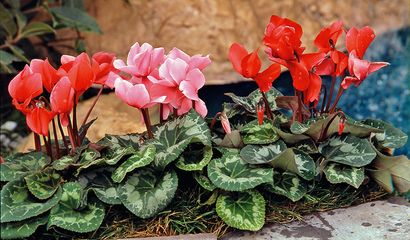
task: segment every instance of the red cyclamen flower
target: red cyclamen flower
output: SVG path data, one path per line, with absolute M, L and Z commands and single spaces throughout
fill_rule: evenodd
M 73 88 L 71 87 L 71 83 L 69 79 L 67 77 L 63 77 L 54 87 L 51 93 L 50 97 L 50 101 L 52 110 L 56 113 L 61 114 L 61 122 L 64 126 L 68 126 L 68 117 L 70 113 L 73 108 L 74 102 L 74 96 L 75 92 Z
M 49 132 L 48 129 L 49 124 L 56 114 L 49 110 L 45 107 L 45 103 L 41 101 L 35 101 L 35 103 L 27 110 L 26 117 L 26 122 L 28 126 L 32 131 L 36 133 L 47 137 Z
M 57 70 L 49 63 L 48 59 L 43 60 L 37 59 L 33 59 L 30 64 L 30 68 L 31 68 L 33 72 L 41 74 L 43 86 L 45 87 L 48 92 L 52 92 L 51 91 L 55 84 L 59 81 L 60 77 L 57 73 Z

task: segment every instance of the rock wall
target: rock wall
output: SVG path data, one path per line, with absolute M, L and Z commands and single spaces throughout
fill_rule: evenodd
M 368 25 L 374 28 L 377 34 L 404 26 L 409 24 L 409 0 L 328 0 L 324 1 L 312 0 L 127 0 L 88 0 L 86 4 L 90 14 L 96 18 L 102 29 L 104 35 L 86 34 L 86 40 L 89 52 L 94 52 L 102 50 L 116 52 L 120 58 L 125 58 L 129 48 L 134 42 L 148 42 L 156 46 L 163 46 L 168 50 L 175 46 L 182 49 L 190 54 L 210 54 L 214 63 L 206 70 L 207 83 L 217 83 L 231 81 L 241 78 L 234 73 L 227 58 L 227 54 L 230 44 L 235 41 L 242 43 L 249 49 L 260 46 L 261 39 L 266 24 L 269 20 L 270 15 L 275 14 L 292 19 L 300 23 L 304 29 L 303 41 L 309 51 L 314 50 L 312 42 L 319 30 L 324 26 L 338 19 L 342 19 L 347 26 L 363 26 Z

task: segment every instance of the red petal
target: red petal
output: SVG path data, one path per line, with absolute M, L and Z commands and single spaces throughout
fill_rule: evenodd
M 379 70 L 380 69 L 386 66 L 391 65 L 387 62 L 371 62 L 369 68 L 369 72 L 368 74 L 372 73 Z
M 309 74 L 306 68 L 303 64 L 294 62 L 288 62 L 288 68 L 291 74 L 293 81 L 293 86 L 294 86 L 296 90 L 303 91 L 307 89 L 309 85 Z
M 323 28 L 316 37 L 314 41 L 314 43 L 319 49 L 319 51 L 327 53 L 330 49 L 331 47 L 329 42 L 330 34 L 330 29 L 326 27 L 327 28 Z
M 316 66 L 316 70 L 315 73 L 319 75 L 333 75 L 335 71 L 335 64 L 331 58 L 325 58 L 321 63 Z
M 310 70 L 324 60 L 326 55 L 325 53 L 310 53 L 308 54 L 304 54 L 301 56 L 300 57 L 301 62 L 305 65 L 308 70 Z
M 265 92 L 269 91 L 272 86 L 272 82 L 279 76 L 281 72 L 281 68 L 279 64 L 273 64 L 270 66 L 262 72 L 256 75 L 255 80 L 257 84 L 261 91 Z
M 256 50 L 250 54 L 249 54 L 243 59 L 241 64 L 242 70 L 242 75 L 247 78 L 252 78 L 258 74 L 261 67 L 261 61 L 258 55 L 258 50 L 260 49 L 258 49 Z
M 306 104 L 310 102 L 314 102 L 319 100 L 319 97 L 321 89 L 322 84 L 322 80 L 319 75 L 311 73 L 309 74 L 310 82 L 308 89 L 304 92 L 305 104 Z
M 357 37 L 356 48 L 357 54 L 359 58 L 363 58 L 364 55 L 368 47 L 374 39 L 375 38 L 375 34 L 372 28 L 371 28 L 367 26 L 359 30 Z
M 241 65 L 242 61 L 248 54 L 247 50 L 244 47 L 237 43 L 233 43 L 230 48 L 228 57 L 231 62 L 233 67 L 236 71 L 242 75 L 242 69 Z

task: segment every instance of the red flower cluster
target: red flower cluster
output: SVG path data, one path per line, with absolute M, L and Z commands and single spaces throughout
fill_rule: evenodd
M 115 58 L 113 54 L 100 52 L 93 55 L 91 59 L 85 52 L 76 57 L 66 55 L 62 56 L 61 61 L 62 65 L 57 69 L 52 66 L 47 59 L 43 60 L 35 59 L 31 61 L 30 65 L 26 65 L 22 71 L 12 79 L 8 87 L 8 90 L 12 98 L 12 102 L 15 107 L 26 115 L 26 120 L 27 124 L 32 131 L 38 134 L 45 136 L 49 136 L 49 125 L 56 115 L 61 116 L 61 121 L 64 126 L 70 124 L 69 119 L 69 115 L 81 95 L 94 84 L 99 84 L 104 86 L 110 71 L 114 69 L 112 64 Z M 50 95 L 49 102 L 43 95 L 43 87 Z
M 293 80 L 293 85 L 298 96 L 303 96 L 303 102 L 309 106 L 311 102 L 316 107 L 319 100 L 322 87 L 322 81 L 321 76 L 326 75 L 330 75 L 335 79 L 341 77 L 340 89 L 346 89 L 352 84 L 357 86 L 371 73 L 389 64 L 385 62 L 371 62 L 362 59 L 368 47 L 375 37 L 374 31 L 369 27 L 365 27 L 361 29 L 351 28 L 346 35 L 346 43 L 347 53 L 336 49 L 337 42 L 344 32 L 342 21 L 336 21 L 329 26 L 322 29 L 313 42 L 318 47 L 318 51 L 313 53 L 304 53 L 305 48 L 302 45 L 301 39 L 303 32 L 302 27 L 297 23 L 289 19 L 276 16 L 271 16 L 270 21 L 266 27 L 263 39 L 263 43 L 266 47 L 265 51 L 269 59 L 275 63 L 259 74 L 261 63 L 258 54 L 258 49 L 251 53 L 249 53 L 240 45 L 236 43 L 232 44 L 229 54 L 229 58 L 235 70 L 245 77 L 254 79 L 262 92 L 267 92 L 271 87 L 273 81 L 278 77 L 280 70 L 279 64 L 285 67 L 289 70 Z M 333 85 L 330 92 L 333 92 Z

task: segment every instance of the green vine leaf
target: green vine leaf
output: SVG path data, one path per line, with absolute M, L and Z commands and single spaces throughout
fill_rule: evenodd
M 113 173 L 111 177 L 114 182 L 118 183 L 122 181 L 125 177 L 127 173 L 131 172 L 137 168 L 140 168 L 146 166 L 152 162 L 154 160 L 156 151 L 156 147 L 153 145 L 149 145 L 143 150 L 136 153 L 130 157 L 119 166 Z
M 254 190 L 250 190 L 245 192 L 229 193 L 225 193 L 220 195 L 217 200 L 216 205 L 216 211 L 219 217 L 228 225 L 234 228 L 242 230 L 256 231 L 260 230 L 263 226 L 265 222 L 265 201 L 262 195 L 258 191 Z
M 281 140 L 280 140 L 275 143 L 268 145 L 248 145 L 243 148 L 240 152 L 240 155 L 242 159 L 251 164 L 263 164 L 268 163 L 272 161 L 284 151 L 287 147 L 285 143 Z
M 376 157 L 376 153 L 373 148 L 369 141 L 365 139 L 358 138 L 352 135 L 344 135 L 340 136 L 335 136 L 329 139 L 325 142 L 319 145 L 319 152 L 326 157 L 327 160 L 355 167 L 362 167 L 369 164 Z
M 61 178 L 61 177 L 55 170 L 48 168 L 48 169 L 31 174 L 24 177 L 27 186 L 29 191 L 37 198 L 41 200 L 47 199 L 51 197 L 57 190 L 60 184 Z
M 151 143 L 156 146 L 157 152 L 154 162 L 154 166 L 161 169 L 165 168 L 170 163 L 177 159 L 180 155 L 190 143 L 201 143 L 206 146 L 211 146 L 211 134 L 206 122 L 198 113 L 193 110 L 187 113 L 187 114 L 176 119 L 168 122 L 156 128 L 154 134 L 155 140 Z
M 257 119 L 248 123 L 240 129 L 242 136 L 244 144 L 267 144 L 272 143 L 278 140 L 279 138 L 272 124 L 269 120 L 265 120 L 262 125 L 259 125 L 259 123 Z
M 216 189 L 216 186 L 210 181 L 208 177 L 202 174 L 198 173 L 194 173 L 194 178 L 200 186 L 207 190 L 212 192 L 213 191 Z
M 121 201 L 126 208 L 138 217 L 145 219 L 154 216 L 168 205 L 173 198 L 178 186 L 178 179 L 177 174 L 173 171 L 166 172 L 161 176 L 157 176 L 156 173 L 149 169 L 138 169 L 133 175 L 129 176 L 125 182 L 119 186 L 118 191 Z
M 93 231 L 97 230 L 100 226 L 103 220 L 105 215 L 105 211 L 104 206 L 100 203 L 97 202 L 88 204 L 86 208 L 80 211 L 71 208 L 66 205 L 60 204 L 55 207 L 51 210 L 47 227 L 48 229 L 53 226 L 56 226 L 66 230 L 73 231 L 79 233 L 84 233 Z
M 276 194 L 285 196 L 294 202 L 298 201 L 299 200 L 306 194 L 307 190 L 305 183 L 301 180 L 299 178 L 296 174 L 288 172 L 281 173 L 274 171 L 273 183 L 269 183 L 267 189 L 268 190 Z
M 257 168 L 252 166 L 243 160 L 238 154 L 233 154 L 229 153 L 223 155 L 222 158 L 212 160 L 208 165 L 208 176 L 212 183 L 219 188 L 230 191 L 241 191 L 253 188 L 263 183 L 270 182 L 272 181 L 272 177 L 273 171 L 271 168 Z
M 39 226 L 44 225 L 46 224 L 48 220 L 48 216 L 45 216 L 41 217 L 33 218 L 22 221 L 15 222 L 1 223 L 1 239 L 7 239 L 26 238 L 30 236 L 36 231 Z
M 16 180 L 28 174 L 41 169 L 45 167 L 45 166 L 51 162 L 50 158 L 46 155 L 40 152 L 32 152 L 28 153 L 19 153 L 9 156 L 5 159 L 5 163 L 0 164 L 0 181 L 11 181 Z
M 371 119 L 367 119 L 363 121 L 363 123 L 372 127 L 379 129 L 383 131 L 383 133 L 377 134 L 376 133 L 376 138 L 381 145 L 386 148 L 398 148 L 403 147 L 406 143 L 408 139 L 408 136 L 402 131 L 383 121 Z
M 212 157 L 213 153 L 212 148 L 211 146 L 204 146 L 201 144 L 199 144 L 199 150 L 198 147 L 195 147 L 196 144 L 190 144 L 190 146 L 188 146 L 188 150 L 183 152 L 176 163 L 175 164 L 176 167 L 182 170 L 187 171 L 199 171 L 203 169 L 210 161 Z M 189 147 L 192 146 L 191 148 Z
M 363 183 L 365 176 L 363 167 L 360 168 L 348 166 L 336 163 L 329 163 L 324 169 L 324 173 L 328 181 L 333 184 L 342 183 L 346 183 L 356 188 L 359 188 L 362 183 Z
M 257 89 L 245 97 L 236 96 L 235 94 L 231 93 L 225 93 L 225 95 L 230 97 L 235 103 L 241 106 L 247 111 L 252 113 L 256 113 L 256 106 L 262 97 L 262 96 L 259 89 Z M 265 93 L 271 109 L 273 111 L 278 109 L 275 99 L 279 96 L 283 95 L 276 89 L 272 87 L 269 91 Z
M 40 202 L 38 199 L 31 197 L 30 193 L 28 189 L 23 180 L 15 180 L 9 182 L 2 188 L 1 193 L 1 218 L 0 222 L 2 223 L 25 220 L 32 217 L 37 216 L 47 211 L 56 205 L 59 201 L 61 197 L 61 189 L 59 189 L 53 197 L 46 201 Z

